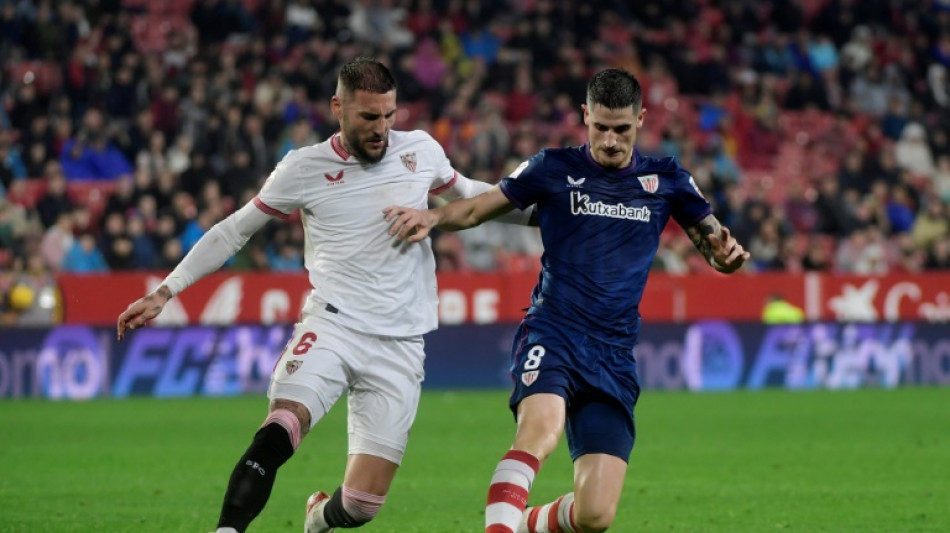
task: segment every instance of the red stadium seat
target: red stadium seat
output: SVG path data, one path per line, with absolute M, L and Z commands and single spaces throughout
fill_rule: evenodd
M 7 66 L 6 71 L 8 78 L 18 83 L 34 83 L 38 93 L 47 94 L 58 91 L 62 84 L 62 76 L 60 68 L 58 64 L 53 62 L 39 61 L 18 61 Z
M 91 181 L 70 182 L 67 187 L 67 192 L 72 200 L 76 203 L 87 207 L 93 221 L 98 220 L 104 210 L 109 197 L 114 193 L 116 186 L 115 182 L 110 180 L 95 180 Z

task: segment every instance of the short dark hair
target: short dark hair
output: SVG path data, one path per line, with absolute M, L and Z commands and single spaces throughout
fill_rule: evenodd
M 381 94 L 394 90 L 396 86 L 396 81 L 390 70 L 380 62 L 371 57 L 359 57 L 343 65 L 338 76 L 338 81 L 343 90 L 350 92 L 358 90 Z
M 642 89 L 637 79 L 627 71 L 620 69 L 607 69 L 599 72 L 592 77 L 587 87 L 587 105 L 599 104 L 610 109 L 622 109 L 632 106 L 636 112 L 640 109 L 642 102 Z

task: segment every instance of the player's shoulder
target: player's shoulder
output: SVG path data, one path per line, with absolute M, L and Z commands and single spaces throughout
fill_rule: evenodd
M 584 159 L 583 147 L 573 146 L 575 147 L 558 147 L 544 148 L 531 158 L 531 162 L 537 167 L 551 168 L 555 168 L 567 165 L 569 166 Z
M 659 157 L 644 155 L 637 153 L 638 161 L 638 173 L 655 173 L 672 177 L 678 176 L 684 173 L 689 174 L 676 157 L 671 156 Z
M 444 151 L 439 143 L 427 132 L 423 130 L 413 130 L 409 131 L 390 130 L 390 147 L 397 150 L 401 149 L 412 148 L 420 150 L 433 150 Z
M 278 164 L 290 164 L 304 161 L 327 160 L 331 158 L 335 153 L 332 145 L 332 137 L 322 142 L 297 148 L 289 151 Z
M 569 147 L 552 147 L 543 149 L 537 154 L 543 158 L 553 162 L 570 161 L 584 158 L 584 146 L 571 146 Z

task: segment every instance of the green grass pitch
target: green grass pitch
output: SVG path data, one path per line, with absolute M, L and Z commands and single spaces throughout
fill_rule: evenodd
M 637 409 L 638 438 L 613 532 L 950 532 L 950 387 L 840 392 L 799 392 L 777 391 L 698 394 L 645 391 Z M 203 533 L 213 530 L 227 477 L 266 412 L 263 396 L 225 399 L 134 400 L 67 403 L 32 401 L 0 401 L 0 532 Z M 514 425 L 507 409 L 505 392 L 435 392 L 425 393 L 404 464 L 379 518 L 359 530 L 365 532 L 481 533 L 486 484 L 495 465 L 512 440 Z M 248 532 L 301 532 L 304 500 L 315 489 L 332 491 L 341 480 L 345 457 L 345 402 L 314 429 L 281 472 L 269 505 Z M 537 478 L 530 503 L 548 501 L 569 489 L 572 468 L 563 443 Z

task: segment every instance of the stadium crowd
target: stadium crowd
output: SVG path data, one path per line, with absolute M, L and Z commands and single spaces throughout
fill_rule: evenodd
M 392 67 L 398 79 L 400 106 L 395 129 L 426 129 L 443 145 L 456 168 L 473 178 L 494 182 L 541 147 L 580 144 L 585 136 L 580 112 L 589 73 L 607 66 L 626 68 L 642 80 L 647 116 L 638 144 L 642 153 L 677 156 L 754 259 L 745 270 L 822 271 L 872 273 L 950 269 L 950 0 L 646 0 L 638 2 L 525 0 L 84 0 L 0 0 L 0 291 L 22 278 L 47 279 L 52 273 L 171 268 L 216 221 L 253 197 L 274 165 L 290 150 L 324 140 L 337 130 L 328 106 L 339 64 L 358 55 L 378 56 Z M 441 270 L 528 269 L 542 249 L 537 234 L 489 226 L 434 238 Z M 271 224 L 227 265 L 231 269 L 302 270 L 302 231 L 298 221 Z M 681 230 L 670 227 L 654 268 L 675 273 L 706 272 Z

